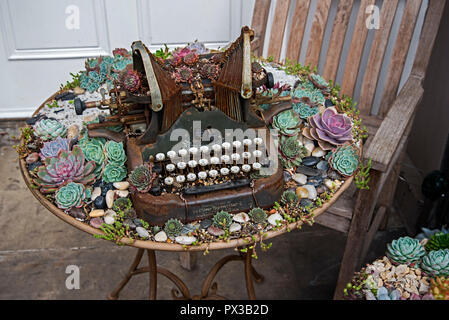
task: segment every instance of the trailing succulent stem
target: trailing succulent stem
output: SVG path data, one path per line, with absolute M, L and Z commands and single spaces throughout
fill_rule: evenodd
M 365 166 L 362 161 L 360 164 L 359 170 L 357 173 L 354 180 L 357 187 L 358 188 L 362 190 L 369 190 L 369 184 L 370 178 L 369 174 L 372 166 L 372 158 L 370 158 Z

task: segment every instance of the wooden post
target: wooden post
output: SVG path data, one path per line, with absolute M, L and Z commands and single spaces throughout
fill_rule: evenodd
M 185 252 L 180 252 L 179 254 L 179 258 L 181 267 L 189 271 L 193 270 L 196 264 L 197 257 L 196 252 L 191 252 L 187 251 Z

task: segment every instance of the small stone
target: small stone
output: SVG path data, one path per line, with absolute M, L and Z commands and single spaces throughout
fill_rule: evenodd
M 302 186 L 307 189 L 308 193 L 308 199 L 315 200 L 317 197 L 317 193 L 316 188 L 312 185 L 307 184 L 307 185 Z
M 212 224 L 212 220 L 208 219 L 205 219 L 201 221 L 200 226 L 201 229 L 205 229 L 209 228 Z
M 86 215 L 84 211 L 80 208 L 72 208 L 69 212 L 70 216 L 71 216 L 78 219 L 84 220 L 86 217 Z
M 317 169 L 321 170 L 326 171 L 329 169 L 329 163 L 327 161 L 321 160 L 323 161 L 318 162 L 316 166 L 317 168 Z
M 104 222 L 107 224 L 111 225 L 115 222 L 117 214 L 115 211 L 111 210 L 107 210 L 104 216 Z
M 161 186 L 157 185 L 152 187 L 151 188 L 149 191 L 150 194 L 156 196 L 160 196 L 162 192 Z
M 283 222 L 282 221 L 284 220 L 280 214 L 278 213 L 273 213 L 275 214 L 271 214 L 268 218 L 269 219 L 267 219 L 270 224 L 275 226 L 277 225 L 277 221 Z
M 377 284 L 378 287 L 382 287 L 383 286 L 383 282 L 382 279 L 379 278 Z
M 100 217 L 105 215 L 105 211 L 102 209 L 96 209 L 92 210 L 89 214 L 89 216 L 93 218 L 96 217 Z
M 189 245 L 196 241 L 197 239 L 196 237 L 190 236 L 177 236 L 175 239 L 176 242 L 183 245 Z
M 320 176 L 322 175 L 322 171 L 312 168 L 305 166 L 304 166 L 301 165 L 296 167 L 296 173 L 300 173 L 304 174 L 308 176 Z
M 105 197 L 108 191 L 113 189 L 114 188 L 112 183 L 107 183 L 101 182 L 99 186 L 101 187 L 103 197 L 104 195 Z
M 324 156 L 327 153 L 324 150 L 319 147 L 315 148 L 312 152 L 312 156 L 320 158 Z
M 308 198 L 309 196 L 308 189 L 304 187 L 299 187 L 296 189 L 296 193 L 298 197 L 299 198 Z
M 183 234 L 187 234 L 191 232 L 194 232 L 195 231 L 195 227 L 191 224 L 187 224 L 183 226 L 181 233 Z
M 327 99 L 325 101 L 325 106 L 326 108 L 330 107 L 334 105 L 332 101 L 333 100 Z
M 92 190 L 91 200 L 94 201 L 97 197 L 101 195 L 101 188 L 99 187 L 95 187 L 93 191 Z
M 133 223 L 137 226 L 135 227 L 142 227 L 143 225 L 139 218 L 135 218 L 137 219 L 133 219 Z
M 284 176 L 284 182 L 287 182 L 291 180 L 292 179 L 292 175 L 287 171 L 285 171 L 283 172 Z
M 92 219 L 90 219 L 89 224 L 93 227 L 98 229 L 99 228 L 102 226 L 103 222 L 102 218 L 98 217 Z
M 241 230 L 242 226 L 238 223 L 235 223 L 235 222 L 231 224 L 229 228 L 229 232 L 232 233 L 236 232 L 240 230 Z
M 143 238 L 145 239 L 149 237 L 149 233 L 148 232 L 145 228 L 141 227 L 137 227 L 136 230 L 137 234 L 138 232 L 139 237 Z
M 300 200 L 300 206 L 303 207 L 308 207 L 313 204 L 313 203 L 310 199 L 304 198 Z
M 225 234 L 225 231 L 219 228 L 212 225 L 213 226 L 211 226 L 207 229 L 208 233 L 209 233 L 214 236 L 221 236 Z
M 116 189 L 121 190 L 127 190 L 129 187 L 129 182 L 125 181 L 121 182 L 114 182 L 113 185 Z
M 129 226 L 130 229 L 135 229 L 136 227 L 136 226 L 132 220 L 130 219 L 125 219 L 123 223 L 126 227 L 126 225 Z
M 73 93 L 77 95 L 83 94 L 85 91 L 86 90 L 82 88 L 78 86 L 73 89 Z
M 318 187 L 317 185 L 316 190 L 318 194 L 322 194 L 328 191 L 328 188 L 326 186 L 322 185 L 319 186 Z
M 295 173 L 292 178 L 293 178 L 294 181 L 301 185 L 303 185 L 307 183 L 307 176 L 301 173 Z
M 106 198 L 100 195 L 96 197 L 94 201 L 94 207 L 98 209 L 105 209 L 106 207 Z
M 324 185 L 329 189 L 332 190 L 336 188 L 336 185 L 333 180 L 329 179 L 325 179 L 324 181 Z
M 115 190 L 115 194 L 119 197 L 124 197 L 124 198 L 128 197 L 129 193 L 129 191 L 127 190 Z
M 80 131 L 78 125 L 74 124 L 75 125 L 71 125 L 67 130 L 67 137 L 69 140 L 76 139 L 79 135 Z
M 167 239 L 168 238 L 165 232 L 163 231 L 158 232 L 155 236 L 154 235 L 155 241 L 160 242 L 165 242 Z
M 316 187 L 322 184 L 323 180 L 323 178 L 321 177 L 311 177 L 307 180 L 307 184 Z
M 233 220 L 239 223 L 245 223 L 249 221 L 250 219 L 248 215 L 244 212 L 239 212 L 241 213 L 238 213 L 233 216 Z
M 312 155 L 313 150 L 315 149 L 315 145 L 313 141 L 305 137 L 303 137 L 303 144 L 307 151 L 306 155 L 308 156 Z
M 309 157 L 304 157 L 302 160 L 302 165 L 311 167 L 312 166 L 318 163 L 320 160 L 319 158 L 312 156 L 307 156 Z
M 336 172 L 335 170 L 332 170 L 328 172 L 328 177 L 331 179 L 336 180 L 341 179 L 341 175 Z
M 26 160 L 25 160 L 27 164 L 31 164 L 37 162 L 39 159 L 39 154 L 37 152 L 33 152 L 35 153 L 32 153 L 26 157 Z
M 108 208 L 112 208 L 113 206 L 115 193 L 114 190 L 110 190 L 108 191 L 107 191 L 106 195 L 105 199 L 106 197 L 106 204 Z

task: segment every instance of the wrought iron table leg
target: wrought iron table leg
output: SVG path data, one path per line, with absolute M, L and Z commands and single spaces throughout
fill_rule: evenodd
M 252 261 L 252 255 L 253 249 L 248 248 L 248 250 L 246 253 L 244 262 L 245 264 L 245 273 L 246 285 L 249 299 L 251 300 L 255 300 L 256 298 L 254 290 L 254 285 L 252 280 L 252 276 L 253 276 L 255 271 L 251 263 Z
M 151 250 L 147 249 L 147 251 L 149 262 L 149 274 L 150 286 L 149 299 L 152 300 L 156 300 L 157 292 L 157 269 L 156 258 L 154 250 Z

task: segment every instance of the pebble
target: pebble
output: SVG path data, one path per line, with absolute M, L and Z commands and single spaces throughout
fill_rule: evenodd
M 130 219 L 125 219 L 123 223 L 124 225 L 128 225 L 130 229 L 135 229 L 136 227 L 136 226 L 132 220 Z
M 317 193 L 316 188 L 312 185 L 307 184 L 307 185 L 302 186 L 307 189 L 308 193 L 308 199 L 315 200 L 317 197 Z
M 235 222 L 231 224 L 229 228 L 229 232 L 232 233 L 236 232 L 241 230 L 242 226 L 238 223 L 235 223 Z
M 129 182 L 125 181 L 121 181 L 123 182 L 114 182 L 113 185 L 116 189 L 121 190 L 127 190 L 129 187 Z
M 106 198 L 100 195 L 96 197 L 94 201 L 94 207 L 98 209 L 105 209 L 106 207 Z
M 280 214 L 278 213 L 273 213 L 275 214 L 271 214 L 268 218 L 269 219 L 267 219 L 270 224 L 275 226 L 277 225 L 276 221 L 282 221 L 284 220 Z
M 73 89 L 73 93 L 77 95 L 83 94 L 85 91 L 86 90 L 82 88 L 78 86 Z
M 101 183 L 100 186 L 102 191 L 102 195 L 105 196 L 106 196 L 106 195 L 108 191 L 113 189 L 113 184 L 111 183 Z
M 301 166 L 297 166 L 296 171 L 296 173 L 300 173 L 304 174 L 308 176 L 320 176 L 322 175 L 322 171 L 312 168 L 305 166 L 299 165 Z
M 303 185 L 307 183 L 307 176 L 305 174 L 299 173 L 295 173 L 293 176 L 293 180 L 298 183 L 298 184 Z
M 108 208 L 112 208 L 113 206 L 114 201 L 114 197 L 115 193 L 114 190 L 108 190 L 106 194 L 106 204 Z
M 84 211 L 80 208 L 72 208 L 69 212 L 70 215 L 75 218 L 84 220 L 86 217 L 86 215 Z
M 316 189 L 318 194 L 321 194 L 326 192 L 327 190 L 328 192 L 328 188 L 324 185 L 319 185 L 321 186 L 317 186 Z
M 71 125 L 67 130 L 67 138 L 70 140 L 74 139 L 78 137 L 80 132 L 78 125 L 74 124 L 75 125 Z
M 102 209 L 96 209 L 92 210 L 89 214 L 89 216 L 93 218 L 98 217 L 104 216 L 105 215 L 105 211 Z
M 162 189 L 159 185 L 155 185 L 157 186 L 153 186 L 150 190 L 149 193 L 152 195 L 157 196 L 161 195 L 162 191 Z
M 90 219 L 89 224 L 93 227 L 98 229 L 99 228 L 102 226 L 103 222 L 102 218 L 98 217 L 92 219 Z
M 208 219 L 204 219 L 206 220 L 202 220 L 200 224 L 200 228 L 205 229 L 209 228 L 212 224 L 212 220 Z
M 319 147 L 315 148 L 312 152 L 312 156 L 320 158 L 324 156 L 327 153 L 324 150 Z
M 328 107 L 330 107 L 334 105 L 332 101 L 333 100 L 327 99 L 325 101 L 325 105 L 326 109 Z
M 323 178 L 321 177 L 310 177 L 307 182 L 307 184 L 311 185 L 315 187 L 317 187 L 322 184 L 323 180 Z
M 225 231 L 219 228 L 214 226 L 211 226 L 207 229 L 208 233 L 209 233 L 214 236 L 220 236 L 225 234 Z
M 104 217 L 104 222 L 107 224 L 111 225 L 115 222 L 117 214 L 115 211 L 111 210 L 107 210 Z
M 165 232 L 163 231 L 158 232 L 155 236 L 154 235 L 155 241 L 160 242 L 165 242 L 168 238 Z
M 296 189 L 296 193 L 298 197 L 298 198 L 302 199 L 303 198 L 307 198 L 309 197 L 309 193 L 307 188 L 303 187 L 299 187 Z
M 233 220 L 239 223 L 245 223 L 249 221 L 250 219 L 248 215 L 244 212 L 239 212 L 241 213 L 238 213 L 233 216 Z
M 303 137 L 303 142 L 305 149 L 306 147 L 307 152 L 306 156 L 311 156 L 313 151 L 315 148 L 314 142 L 311 140 L 305 137 Z
M 307 207 L 313 204 L 313 203 L 310 199 L 304 198 L 300 200 L 300 206 L 303 207 Z
M 31 164 L 37 162 L 39 159 L 39 154 L 36 152 L 34 152 L 32 153 L 26 157 L 26 160 L 25 160 L 27 164 Z
M 129 191 L 127 190 L 115 190 L 115 194 L 119 197 L 123 197 L 125 198 L 129 195 Z
M 318 158 L 313 156 L 309 156 L 302 159 L 302 164 L 305 166 L 309 166 L 309 167 L 313 166 L 319 162 L 321 160 Z
M 183 234 L 187 234 L 191 232 L 194 232 L 195 231 L 195 227 L 191 224 L 186 224 L 188 225 L 184 225 L 181 232 Z
M 285 171 L 283 172 L 284 176 L 284 182 L 287 182 L 291 180 L 292 179 L 292 175 L 287 171 Z
M 318 161 L 317 166 L 316 164 L 317 169 L 321 170 L 326 171 L 329 169 L 329 163 L 327 161 L 323 160 L 319 162 Z
M 336 186 L 333 180 L 329 179 L 325 179 L 324 181 L 324 185 L 329 189 L 332 190 L 336 188 Z
M 183 245 L 189 245 L 196 241 L 197 239 L 196 237 L 190 236 L 177 236 L 175 239 L 176 242 Z
M 94 201 L 97 197 L 101 195 L 101 188 L 99 187 L 95 187 L 93 191 L 92 190 L 91 200 L 93 200 Z
M 136 230 L 136 231 L 141 238 L 147 238 L 149 237 L 149 233 L 148 232 L 145 228 L 141 227 L 137 227 Z
M 330 170 L 332 171 L 328 172 L 328 176 L 330 179 L 337 180 L 341 179 L 341 175 L 336 172 L 335 170 Z

